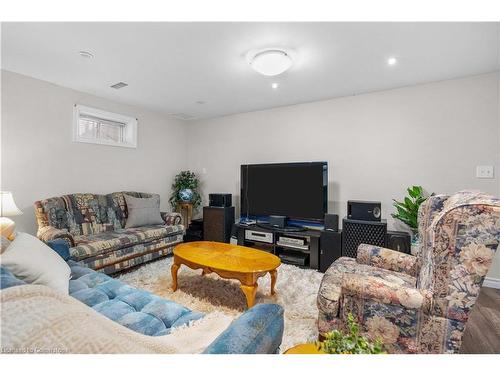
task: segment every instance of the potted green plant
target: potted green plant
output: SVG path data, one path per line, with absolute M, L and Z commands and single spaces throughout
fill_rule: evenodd
M 353 315 L 349 312 L 347 319 L 347 323 L 348 333 L 343 333 L 338 330 L 334 330 L 326 334 L 325 338 L 322 342 L 318 342 L 317 345 L 318 349 L 323 352 L 329 354 L 383 354 L 385 353 L 382 342 L 378 339 L 372 342 L 367 338 L 361 335 L 360 334 L 358 325 L 355 321 Z
M 179 203 L 190 203 L 193 205 L 193 209 L 197 210 L 201 203 L 201 196 L 198 190 L 200 182 L 198 178 L 194 172 L 188 171 L 182 171 L 174 177 L 174 181 L 172 185 L 172 191 L 170 196 L 169 201 L 173 209 L 176 210 Z
M 412 232 L 414 241 L 418 233 L 418 211 L 421 204 L 426 200 L 428 196 L 424 192 L 422 186 L 413 186 L 408 188 L 407 187 L 408 196 L 404 197 L 403 201 L 398 201 L 395 199 L 393 199 L 394 203 L 393 204 L 397 211 L 397 212 L 392 214 L 392 217 L 399 220 L 408 225 Z

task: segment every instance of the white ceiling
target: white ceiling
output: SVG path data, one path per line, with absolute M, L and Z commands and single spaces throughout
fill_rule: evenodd
M 387 89 L 495 71 L 499 66 L 499 23 L 2 23 L 2 68 L 117 101 L 191 118 L 206 118 Z M 292 48 L 295 59 L 291 69 L 276 78 L 261 76 L 250 68 L 245 59 L 247 51 L 267 47 Z M 120 81 L 128 83 L 128 87 L 116 91 L 108 86 Z M 86 60 L 77 53 L 82 50 L 93 52 L 95 58 Z M 397 56 L 399 63 L 391 68 L 386 62 L 389 56 Z M 277 90 L 270 88 L 273 82 L 280 84 Z

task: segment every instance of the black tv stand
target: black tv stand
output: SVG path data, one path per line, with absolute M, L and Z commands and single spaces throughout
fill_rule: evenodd
M 256 223 L 256 227 L 257 226 L 264 229 L 273 230 L 278 230 L 284 232 L 298 232 L 305 231 L 308 229 L 304 227 L 296 225 L 288 225 L 283 228 L 281 228 L 277 227 L 265 222 L 260 222 Z
M 321 234 L 321 230 L 312 230 L 307 228 L 296 226 L 285 228 L 279 228 L 272 226 L 267 223 L 260 223 L 250 224 L 239 223 L 235 224 L 236 229 L 237 243 L 239 245 L 250 247 L 269 252 L 280 257 L 283 263 L 293 264 L 300 267 L 306 268 L 319 269 L 319 257 L 320 249 L 319 247 Z

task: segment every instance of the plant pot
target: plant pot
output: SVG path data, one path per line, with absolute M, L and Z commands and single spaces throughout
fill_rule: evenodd
M 415 256 L 417 256 L 420 252 L 421 240 L 419 235 L 418 230 L 413 230 L 412 228 L 411 243 L 411 254 Z
M 192 201 L 193 197 L 193 192 L 191 189 L 188 188 L 180 190 L 178 195 L 180 200 L 185 203 L 188 203 Z

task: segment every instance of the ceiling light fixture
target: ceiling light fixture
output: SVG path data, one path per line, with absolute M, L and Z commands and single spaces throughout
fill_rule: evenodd
M 281 74 L 289 69 L 292 65 L 292 60 L 289 54 L 283 50 L 277 49 L 269 49 L 256 53 L 250 60 L 250 64 L 253 69 L 259 73 L 268 76 L 275 76 Z
M 389 59 L 388 57 L 387 63 L 389 66 L 393 66 L 397 64 L 398 61 L 397 60 L 395 57 L 390 57 Z
M 87 51 L 79 51 L 79 55 L 84 58 L 89 59 L 93 58 L 94 56 L 93 54 Z
M 278 87 L 278 83 L 272 83 L 271 86 L 273 89 L 277 89 Z

